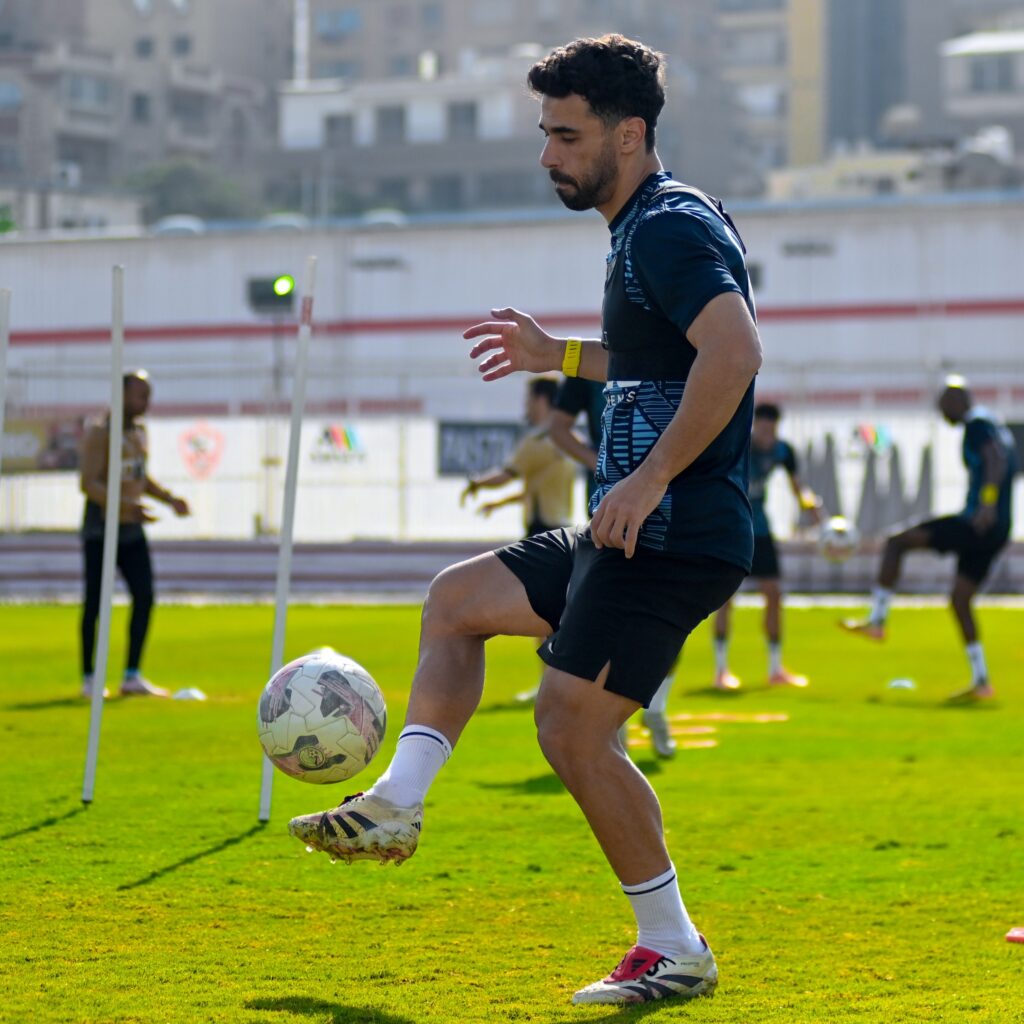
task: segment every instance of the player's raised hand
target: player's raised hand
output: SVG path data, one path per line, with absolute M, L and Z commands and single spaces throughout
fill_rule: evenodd
M 462 335 L 468 340 L 479 339 L 469 351 L 472 359 L 487 356 L 477 364 L 484 381 L 498 380 L 516 371 L 543 373 L 559 369 L 561 364 L 561 342 L 541 329 L 532 317 L 513 308 L 491 309 L 492 320 L 471 326 Z

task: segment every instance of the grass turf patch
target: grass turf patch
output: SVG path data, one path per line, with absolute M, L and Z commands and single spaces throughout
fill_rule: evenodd
M 687 645 L 669 709 L 681 728 L 715 729 L 679 736 L 717 742 L 657 763 L 635 725 L 633 755 L 659 793 L 687 907 L 716 950 L 722 982 L 715 1000 L 627 1009 L 569 1007 L 571 992 L 610 970 L 634 938 L 628 906 L 579 813 L 537 750 L 530 711 L 512 698 L 535 681 L 541 667 L 526 639 L 491 640 L 484 702 L 430 796 L 420 851 L 401 869 L 335 865 L 306 853 L 284 832 L 288 817 L 328 806 L 373 778 L 393 751 L 416 654 L 418 611 L 410 608 L 293 608 L 289 624 L 289 657 L 327 642 L 368 666 L 386 693 L 391 723 L 379 761 L 353 783 L 315 788 L 276 774 L 272 822 L 256 824 L 261 756 L 255 730 L 256 700 L 268 671 L 272 609 L 260 607 L 159 608 L 145 667 L 162 686 L 198 686 L 211 696 L 205 704 L 117 698 L 106 703 L 95 802 L 87 811 L 79 805 L 89 708 L 77 695 L 75 608 L 3 608 L 0 638 L 0 783 L 4 812 L 0 830 L 1 1020 L 410 1024 L 489 1021 L 632 1021 L 647 1015 L 710 1022 L 1024 1022 L 1024 947 L 1002 940 L 1010 926 L 1024 924 L 1021 738 L 1024 727 L 1024 638 L 1019 610 L 984 609 L 980 617 L 999 700 L 987 706 L 948 709 L 940 701 L 966 682 L 966 663 L 946 610 L 896 610 L 886 646 L 839 633 L 830 609 L 789 610 L 786 651 L 791 667 L 812 677 L 807 691 L 768 690 L 758 611 L 738 608 L 734 622 L 734 669 L 746 682 L 737 695 L 711 692 L 710 641 L 705 627 Z M 888 690 L 892 677 L 916 679 L 916 690 Z M 126 621 L 115 612 L 115 665 Z M 759 713 L 786 721 L 728 721 Z

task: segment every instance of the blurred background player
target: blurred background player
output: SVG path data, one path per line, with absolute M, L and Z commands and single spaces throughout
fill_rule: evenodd
M 951 594 L 951 604 L 964 640 L 971 671 L 971 686 L 949 698 L 953 701 L 987 699 L 994 695 L 972 608 L 972 600 L 1009 537 L 1012 523 L 1012 484 L 1017 462 L 1013 435 L 992 413 L 974 405 L 964 377 L 949 377 L 938 399 L 938 408 L 949 423 L 964 425 L 962 457 L 969 475 L 966 503 L 962 512 L 920 523 L 886 540 L 869 618 L 862 620 L 842 620 L 841 627 L 875 640 L 883 640 L 892 593 L 899 579 L 902 559 L 907 550 L 930 549 L 940 553 L 957 552 L 957 569 Z
M 154 598 L 154 580 L 144 524 L 155 520 L 140 500 L 147 495 L 170 506 L 179 517 L 190 514 L 186 501 L 170 493 L 147 475 L 148 444 L 145 426 L 139 421 L 146 412 L 152 392 L 147 372 L 139 369 L 124 375 L 124 412 L 121 495 L 116 563 L 132 597 L 127 661 L 120 691 L 123 695 L 169 696 L 168 691 L 149 682 L 139 671 Z M 99 614 L 108 463 L 110 412 L 88 424 L 83 437 L 80 474 L 81 489 L 86 498 L 82 532 L 84 568 L 84 597 L 81 623 L 82 697 L 92 695 L 97 618 Z
M 539 378 L 530 381 L 527 387 L 526 418 L 531 429 L 516 447 L 504 467 L 494 469 L 469 480 L 460 497 L 460 505 L 483 488 L 497 488 L 516 480 L 522 480 L 522 490 L 500 500 L 482 504 L 477 510 L 486 516 L 502 506 L 518 502 L 523 503 L 523 525 L 525 537 L 573 524 L 573 495 L 576 473 L 574 465 L 554 443 L 549 431 L 549 423 L 558 386 L 558 382 L 550 378 Z M 516 693 L 516 700 L 525 703 L 535 701 L 540 686 Z
M 768 641 L 769 659 L 769 685 L 804 687 L 808 685 L 807 677 L 789 672 L 781 663 L 781 594 L 779 561 L 775 542 L 765 508 L 767 480 L 776 467 L 784 468 L 801 510 L 809 513 L 815 522 L 820 522 L 819 499 L 812 491 L 803 487 L 799 478 L 796 455 L 791 445 L 778 437 L 778 425 L 782 415 L 779 406 L 764 402 L 755 407 L 751 439 L 748 495 L 753 513 L 754 549 L 751 577 L 756 580 L 765 600 L 764 631 Z M 731 607 L 731 600 L 717 612 L 714 627 L 714 642 L 716 665 L 715 688 L 735 691 L 742 683 L 728 668 L 728 642 Z
M 573 490 L 575 479 L 575 468 L 549 436 L 548 423 L 558 386 L 554 379 L 540 377 L 528 384 L 525 412 L 530 429 L 516 447 L 503 467 L 492 469 L 469 480 L 460 497 L 460 506 L 469 497 L 475 497 L 480 489 L 498 488 L 517 480 L 522 480 L 522 490 L 499 500 L 482 504 L 477 510 L 485 516 L 506 505 L 522 502 L 524 534 L 528 536 L 571 525 L 573 521 Z
M 549 422 L 549 435 L 554 444 L 588 470 L 586 478 L 588 504 L 596 485 L 595 477 L 602 430 L 602 417 L 606 404 L 603 382 L 590 381 L 579 377 L 564 377 L 558 388 Z M 649 707 L 642 711 L 642 723 L 649 730 L 652 748 L 657 756 L 668 759 L 674 757 L 678 745 L 672 736 L 666 714 L 667 705 L 673 683 L 675 670 L 674 666 L 652 699 Z M 585 416 L 586 441 L 573 429 L 581 413 Z M 525 699 L 532 699 L 537 695 L 535 690 L 518 695 Z M 623 726 L 623 745 L 627 727 Z

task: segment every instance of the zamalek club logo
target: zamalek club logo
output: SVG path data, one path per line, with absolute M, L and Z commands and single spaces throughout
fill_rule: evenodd
M 350 426 L 335 424 L 328 424 L 321 429 L 314 444 L 311 454 L 312 461 L 316 463 L 348 463 L 365 460 L 366 455 L 365 450 L 355 429 Z
M 179 452 L 189 475 L 196 479 L 206 479 L 214 473 L 220 461 L 224 448 L 225 440 L 222 432 L 205 421 L 201 421 L 186 429 L 179 437 Z

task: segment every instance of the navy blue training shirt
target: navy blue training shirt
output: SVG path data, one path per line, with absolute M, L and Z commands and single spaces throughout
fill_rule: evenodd
M 771 531 L 765 508 L 766 485 L 771 472 L 778 466 L 783 466 L 789 475 L 797 474 L 797 463 L 795 451 L 786 441 L 778 439 L 767 449 L 761 449 L 752 443 L 750 453 L 750 476 L 748 493 L 752 507 L 754 536 L 761 537 L 769 535 Z
M 969 477 L 968 492 L 963 516 L 970 519 L 977 510 L 980 500 L 980 492 L 984 482 L 984 467 L 983 448 L 992 441 L 1000 448 L 1006 461 L 1006 468 L 1002 479 L 998 483 L 999 495 L 996 503 L 997 525 L 1008 532 L 1011 524 L 1012 481 L 1016 470 L 1016 450 L 1012 434 L 1007 427 L 991 413 L 980 407 L 976 406 L 971 408 L 965 419 L 962 455 Z
M 672 179 L 667 171 L 649 175 L 609 226 L 611 238 L 602 315 L 602 341 L 610 356 L 595 491 L 589 503 L 592 515 L 606 492 L 642 463 L 678 409 L 696 350 L 687 339 L 687 331 L 708 302 L 727 291 L 740 294 L 754 316 L 742 241 L 716 201 Z M 671 481 L 662 501 L 645 522 L 639 535 L 639 546 L 672 554 L 712 556 L 749 570 L 753 546 L 751 510 L 747 495 L 749 450 L 753 408 L 753 381 L 730 421 L 693 463 Z

